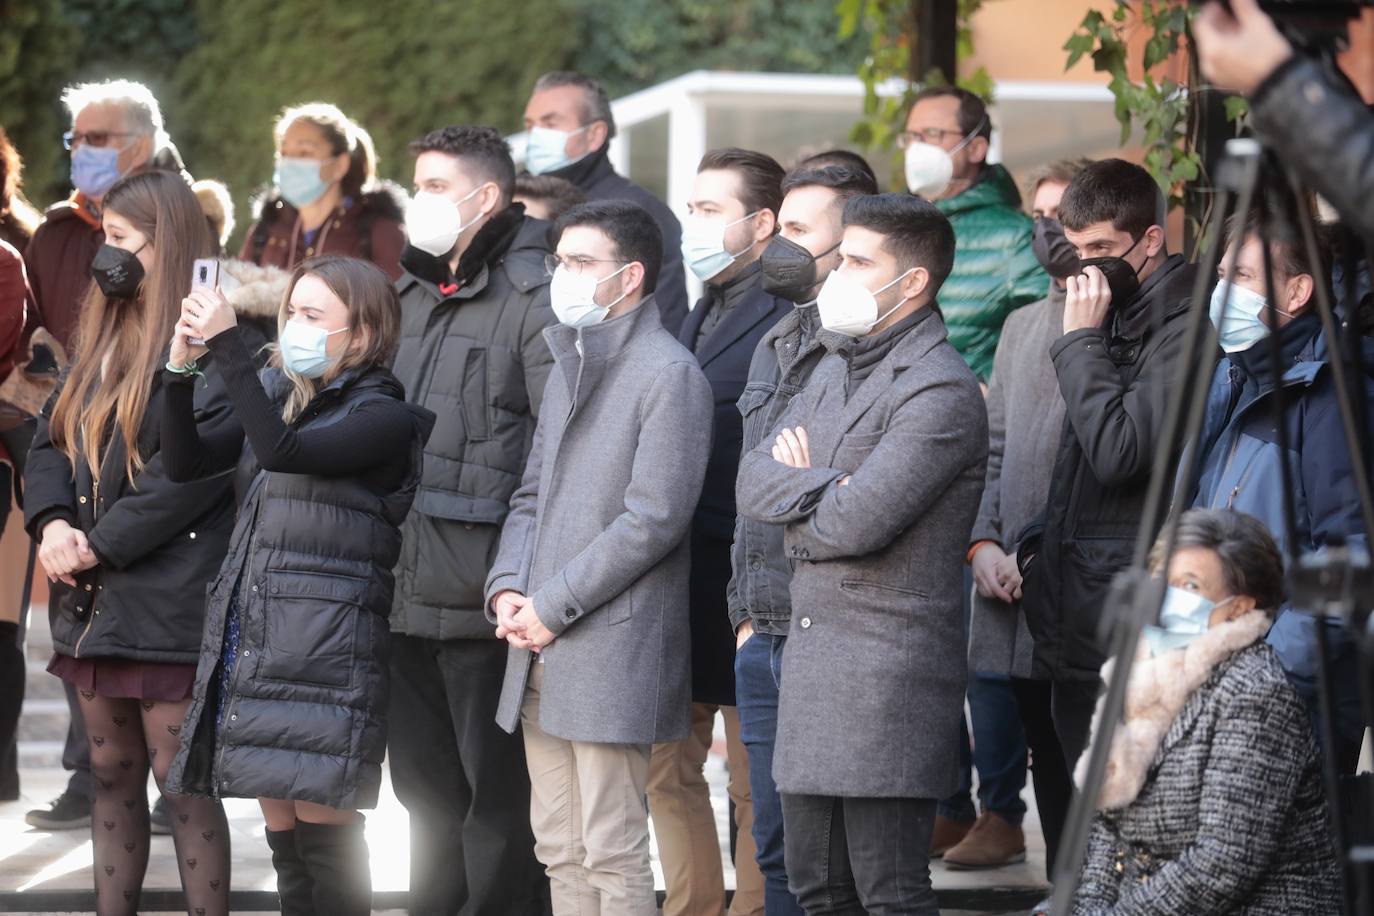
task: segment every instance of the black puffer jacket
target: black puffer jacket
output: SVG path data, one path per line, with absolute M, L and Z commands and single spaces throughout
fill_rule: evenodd
M 194 663 L 201 641 L 206 583 L 217 573 L 233 526 L 233 496 L 228 474 L 186 483 L 173 483 L 164 472 L 159 446 L 164 393 L 160 373 L 150 380 L 151 391 L 137 441 L 146 465 L 131 484 L 126 475 L 123 439 L 116 435 L 103 456 L 99 482 L 94 480 L 83 456 L 74 464 L 50 441 L 48 420 L 56 394 L 40 416 L 25 475 L 25 525 L 36 540 L 47 523 L 60 517 L 85 533 L 100 565 L 76 576 L 77 588 L 54 583 L 49 611 L 55 651 L 76 657 L 112 657 L 154 662 Z M 212 363 L 203 384 L 197 385 L 194 400 L 198 431 L 208 438 L 233 422 L 226 390 Z
M 495 638 L 483 612 L 483 589 L 511 498 L 523 473 L 552 359 L 541 332 L 557 322 L 549 306 L 546 222 L 527 218 L 518 203 L 494 217 L 478 233 L 460 261 L 457 277 L 449 276 L 447 266 L 410 248 L 403 260 L 408 272 L 398 284 L 402 307 L 401 341 L 393 366 L 411 402 L 431 410 L 438 419 L 425 451 L 424 474 L 405 528 L 405 542 L 398 570 L 392 628 L 397 632 L 430 639 Z
M 1109 329 L 1082 329 L 1063 336 L 1049 349 L 1067 409 L 1044 521 L 1031 526 L 1021 537 L 1017 555 L 1024 575 L 1022 604 L 1034 642 L 1033 676 L 1043 679 L 1096 679 L 1105 657 L 1099 638 L 1100 613 L 1114 575 L 1130 563 L 1163 422 L 1166 386 L 1173 384 L 1197 269 L 1174 254 L 1147 279 L 1136 296 L 1119 309 L 1113 306 L 1107 321 Z
M 375 807 L 386 740 L 385 712 L 388 702 L 389 629 L 386 619 L 393 598 L 392 570 L 400 550 L 400 529 L 419 482 L 423 443 L 434 421 L 426 411 L 410 407 L 414 417 L 410 471 L 399 487 L 381 494 L 357 477 L 278 473 L 261 470 L 251 448 L 244 449 L 235 480 L 243 500 L 223 569 L 209 588 L 205 630 L 193 699 L 167 783 L 172 792 L 302 800 L 340 808 Z M 365 402 L 381 399 L 404 400 L 403 388 L 387 370 L 347 371 L 318 394 L 293 428 L 316 428 L 337 422 Z M 225 696 L 220 688 L 225 627 L 236 594 L 239 607 L 238 655 Z M 283 404 L 289 386 L 279 369 L 265 370 L 263 384 L 274 403 Z M 215 721 L 223 703 L 219 734 Z

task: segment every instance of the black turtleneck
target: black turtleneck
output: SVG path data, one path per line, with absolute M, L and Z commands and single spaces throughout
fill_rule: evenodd
M 854 344 L 845 349 L 848 363 L 847 395 L 852 394 L 882 360 L 890 353 L 894 346 L 914 328 L 929 317 L 932 312 L 932 307 L 922 307 L 878 334 L 856 338 Z
M 1301 355 L 1320 331 L 1320 319 L 1316 314 L 1308 313 L 1295 318 L 1277 332 L 1280 344 L 1281 358 L 1280 376 L 1300 360 Z M 1273 387 L 1275 376 L 1272 360 L 1272 341 L 1267 336 L 1244 350 L 1231 354 L 1229 359 L 1256 383 L 1260 391 L 1266 391 Z
M 605 174 L 613 171 L 608 158 L 608 143 L 599 149 L 564 167 L 548 172 L 550 176 L 564 179 L 579 188 L 585 190 Z
M 759 286 L 761 279 L 761 262 L 756 260 L 743 268 L 740 273 L 725 283 L 718 285 L 707 283 L 706 294 L 696 308 L 707 308 L 693 345 L 693 350 L 698 353 L 711 334 L 746 296 Z

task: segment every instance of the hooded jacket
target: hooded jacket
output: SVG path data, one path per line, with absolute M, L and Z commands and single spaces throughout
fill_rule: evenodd
M 274 190 L 258 204 L 255 222 L 249 227 L 238 257 L 251 263 L 289 270 L 308 257 L 325 254 L 337 254 L 369 260 L 380 267 L 394 280 L 401 276 L 400 256 L 405 245 L 404 222 L 405 192 L 394 183 L 384 182 L 352 199 L 346 199 L 324 223 L 308 243 L 298 223 L 300 214 Z
M 392 629 L 407 635 L 435 639 L 496 638 L 483 610 L 483 589 L 510 501 L 524 470 L 552 360 L 542 332 L 557 323 L 548 302 L 547 223 L 525 217 L 522 204 L 515 204 L 493 217 L 477 234 L 460 261 L 457 277 L 449 277 L 446 264 L 407 248 L 407 273 L 398 284 L 402 308 L 401 342 L 392 366 L 410 401 L 435 413 L 438 422 L 426 448 L 423 475 L 405 530 L 405 540 L 398 568 Z
M 940 288 L 940 302 L 949 331 L 949 340 L 981 380 L 986 381 L 992 372 L 993 358 L 1005 319 L 1016 309 L 1046 296 L 1049 279 L 1032 252 L 1033 222 L 1020 209 L 1021 197 L 1009 173 L 1000 165 L 986 165 L 976 184 L 955 197 L 934 201 L 934 205 L 951 221 L 956 241 L 953 270 Z

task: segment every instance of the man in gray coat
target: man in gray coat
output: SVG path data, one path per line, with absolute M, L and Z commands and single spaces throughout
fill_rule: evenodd
M 549 875 L 555 916 L 588 912 L 650 916 L 656 912 L 645 795 L 652 744 L 683 739 L 688 733 L 690 684 L 687 534 L 702 486 L 711 441 L 712 393 L 694 357 L 663 328 L 651 295 L 661 256 L 661 236 L 650 214 L 628 201 L 601 201 L 575 207 L 558 220 L 551 302 L 561 324 L 544 332 L 555 361 L 522 484 L 515 494 L 485 591 L 488 617 L 510 645 L 497 723 L 510 733 L 521 724 L 531 780 L 531 816 L 536 854 Z
M 799 903 L 808 910 L 938 914 L 927 863 L 936 802 L 956 788 L 959 723 L 966 681 L 961 591 L 963 555 L 982 491 L 988 444 L 986 413 L 978 382 L 948 340 L 935 295 L 952 266 L 955 239 L 947 219 L 929 203 L 907 195 L 887 194 L 855 198 L 846 205 L 840 267 L 824 282 L 817 305 L 829 352 L 781 420 L 781 433 L 743 456 L 738 483 L 739 511 L 753 520 L 785 524 L 784 545 L 795 566 L 774 770 L 784 810 L 786 870 Z

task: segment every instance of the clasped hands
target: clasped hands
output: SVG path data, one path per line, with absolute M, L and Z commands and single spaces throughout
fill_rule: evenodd
M 555 639 L 555 635 L 544 625 L 535 612 L 533 599 L 515 590 L 508 589 L 500 592 L 493 598 L 492 603 L 498 622 L 496 637 L 505 639 L 512 647 L 539 652 Z
M 194 287 L 182 301 L 182 311 L 175 328 L 168 359 L 174 367 L 185 367 L 189 362 L 199 359 L 207 350 L 206 345 L 190 343 L 192 339 L 206 341 L 236 326 L 237 319 L 232 306 L 218 288 Z

